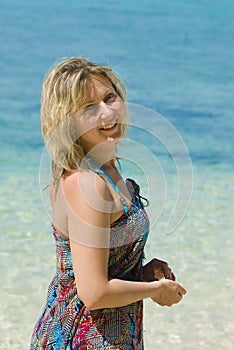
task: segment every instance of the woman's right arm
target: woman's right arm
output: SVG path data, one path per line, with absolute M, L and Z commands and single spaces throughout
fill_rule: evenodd
M 165 279 L 159 281 L 149 282 L 138 282 L 126 281 L 118 279 L 114 279 L 108 280 L 107 270 L 108 254 L 108 249 L 83 246 L 78 243 L 71 241 L 71 245 L 76 282 L 78 294 L 81 299 L 87 307 L 91 310 L 102 308 L 107 308 L 124 306 L 142 299 L 150 297 L 156 302 L 161 305 L 170 306 L 180 301 L 185 291 L 177 282 Z
M 110 194 L 106 183 L 99 176 L 93 174 L 84 174 L 78 179 L 77 174 L 73 174 L 66 179 L 63 184 L 63 190 L 67 201 L 68 219 L 72 259 L 76 282 L 78 295 L 87 307 L 91 310 L 102 308 L 107 308 L 124 306 L 142 299 L 150 297 L 159 304 L 170 306 L 180 301 L 186 292 L 182 286 L 174 281 L 164 279 L 159 281 L 147 282 L 137 282 L 114 279 L 108 280 L 108 268 L 109 250 L 108 246 L 110 231 L 110 201 Z

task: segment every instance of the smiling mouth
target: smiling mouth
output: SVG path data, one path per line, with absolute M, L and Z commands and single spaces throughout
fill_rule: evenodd
M 104 126 L 101 127 L 100 130 L 110 130 L 114 128 L 117 124 L 116 122 L 112 123 L 109 123 Z

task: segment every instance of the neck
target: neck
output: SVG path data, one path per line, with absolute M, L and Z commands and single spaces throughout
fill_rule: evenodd
M 115 143 L 109 142 L 104 142 L 100 144 L 91 149 L 87 154 L 86 152 L 86 158 L 95 160 L 100 166 L 109 167 L 113 166 L 115 163 L 115 159 L 116 159 L 115 155 L 116 151 L 116 147 Z

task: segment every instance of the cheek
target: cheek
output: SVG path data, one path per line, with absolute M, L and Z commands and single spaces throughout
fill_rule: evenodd
M 83 145 L 84 149 L 86 149 L 86 151 L 97 142 L 97 138 L 96 131 L 94 130 L 90 130 L 85 133 L 83 133 L 79 138 L 79 139 Z
M 124 123 L 127 122 L 128 118 L 127 108 L 126 103 L 125 103 L 121 101 L 122 102 L 116 102 L 116 105 L 115 103 L 113 110 L 114 108 L 115 113 L 118 115 L 120 122 Z
M 99 119 L 98 117 L 89 117 L 91 118 L 82 119 L 78 120 L 76 124 L 77 130 L 80 138 L 81 137 L 84 135 L 87 135 L 93 132 L 93 129 L 97 128 L 99 125 L 100 124 Z
M 90 143 L 90 141 L 92 138 L 92 133 L 90 130 L 89 132 L 83 133 L 80 137 L 81 142 L 84 143 L 88 143 L 86 142 Z

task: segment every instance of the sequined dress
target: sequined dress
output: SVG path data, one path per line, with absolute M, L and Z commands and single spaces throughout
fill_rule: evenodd
M 90 311 L 79 298 L 76 287 L 72 262 L 69 238 L 60 236 L 53 226 L 53 233 L 56 244 L 56 252 L 57 262 L 56 273 L 48 288 L 47 301 L 41 316 L 37 322 L 32 335 L 30 350 L 42 349 L 47 350 L 83 350 L 87 349 L 100 350 L 110 349 L 129 350 L 143 350 L 143 304 L 142 300 L 122 307 L 100 309 Z M 139 188 L 133 180 L 127 179 L 134 189 L 131 206 L 118 220 L 111 224 L 111 245 L 108 266 L 108 277 L 131 281 L 141 281 L 143 277 L 142 262 L 144 255 L 144 246 L 146 242 L 149 230 L 149 222 L 139 194 Z

